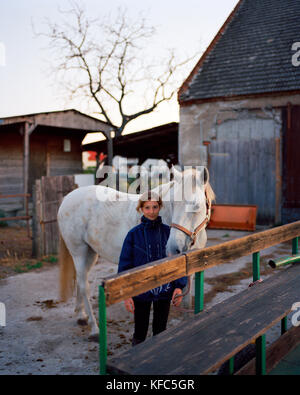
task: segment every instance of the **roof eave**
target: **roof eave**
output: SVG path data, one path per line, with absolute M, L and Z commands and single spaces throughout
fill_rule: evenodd
M 264 97 L 279 96 L 286 96 L 287 94 L 291 95 L 300 94 L 300 90 L 290 90 L 286 91 L 282 91 L 264 92 L 252 94 L 235 95 L 229 96 L 223 96 L 208 98 L 203 98 L 186 100 L 181 102 L 180 105 L 182 107 L 188 106 L 194 104 L 201 104 L 210 102 L 229 101 L 234 101 L 238 100 L 251 99 Z

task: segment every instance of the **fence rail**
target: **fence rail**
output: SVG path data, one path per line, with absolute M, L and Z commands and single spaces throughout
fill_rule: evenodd
M 27 228 L 27 234 L 30 239 L 32 238 L 30 234 L 30 227 L 29 222 L 32 217 L 32 216 L 29 215 L 29 212 L 28 201 L 31 196 L 31 194 L 27 193 L 20 193 L 16 194 L 0 195 L 0 199 L 5 199 L 17 197 L 24 197 L 25 213 L 27 215 L 23 216 L 5 217 L 4 216 L 2 220 L 4 221 L 19 220 L 26 220 Z
M 300 220 L 291 224 L 281 226 L 220 244 L 215 246 L 209 247 L 199 250 L 192 251 L 174 258 L 167 258 L 135 268 L 119 274 L 108 277 L 104 280 L 102 285 L 105 291 L 107 306 L 121 301 L 184 276 L 189 276 L 193 274 L 238 258 L 255 253 L 272 246 L 300 236 Z
M 298 254 L 298 239 L 300 235 L 300 221 L 292 223 L 268 230 L 200 250 L 192 251 L 174 258 L 168 258 L 144 265 L 138 268 L 131 269 L 123 273 L 105 278 L 99 288 L 99 323 L 100 335 L 99 340 L 100 346 L 99 350 L 100 374 L 106 374 L 107 346 L 106 307 L 156 287 L 184 276 L 188 276 L 195 273 L 195 314 L 203 310 L 204 292 L 204 270 L 247 255 L 252 254 L 253 282 L 260 280 L 260 251 L 277 244 L 287 241 L 292 239 L 292 255 Z M 256 374 L 262 375 L 266 374 L 266 335 L 263 334 L 256 339 Z M 281 332 L 282 336 L 287 330 L 287 317 L 283 316 L 281 320 Z M 229 370 L 233 375 L 234 367 L 234 356 L 229 359 Z

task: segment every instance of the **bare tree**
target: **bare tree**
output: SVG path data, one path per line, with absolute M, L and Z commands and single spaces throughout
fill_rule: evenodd
M 70 93 L 72 98 L 83 95 L 96 104 L 97 112 L 102 118 L 111 125 L 115 137 L 120 136 L 129 122 L 153 111 L 163 102 L 169 100 L 174 96 L 181 81 L 178 81 L 178 71 L 194 57 L 179 62 L 171 50 L 167 60 L 160 59 L 148 60 L 149 56 L 146 50 L 148 41 L 155 35 L 155 29 L 147 24 L 145 18 L 141 17 L 134 21 L 130 20 L 126 10 L 119 9 L 117 16 L 114 20 L 107 16 L 102 21 L 87 16 L 87 12 L 77 2 L 71 2 L 71 9 L 67 11 L 60 10 L 61 15 L 66 18 L 59 24 L 47 20 L 47 31 L 41 34 L 47 37 L 55 58 L 54 65 Z M 113 138 L 111 133 L 104 132 L 108 143 L 108 163 L 112 164 L 113 150 L 112 144 Z M 137 106 L 137 102 L 141 103 L 139 109 Z

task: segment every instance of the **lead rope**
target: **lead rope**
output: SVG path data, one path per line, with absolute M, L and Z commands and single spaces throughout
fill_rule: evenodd
M 189 275 L 188 278 L 188 282 L 186 291 L 180 295 L 176 295 L 175 298 L 176 299 L 180 297 L 183 297 L 189 294 L 191 286 L 191 280 Z M 188 309 L 178 306 L 176 306 L 172 304 L 172 305 L 176 310 L 184 312 L 194 313 L 194 309 Z

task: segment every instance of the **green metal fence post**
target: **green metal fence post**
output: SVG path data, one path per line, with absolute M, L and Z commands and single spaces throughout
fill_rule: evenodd
M 298 254 L 298 237 L 297 237 L 293 239 L 292 242 L 292 253 L 293 255 Z
M 264 333 L 263 335 L 257 338 L 256 341 L 256 374 L 259 375 L 265 375 L 266 373 L 266 336 Z M 260 280 L 260 252 L 255 252 L 252 256 L 253 278 L 253 282 Z
M 99 355 L 100 371 L 100 375 L 106 375 L 106 371 L 107 351 L 107 330 L 106 311 L 105 294 L 103 286 L 99 286 Z
M 204 271 L 200 271 L 200 272 L 195 273 L 195 302 L 194 313 L 196 314 L 202 311 L 203 311 L 204 305 Z
M 292 240 L 292 255 L 294 255 L 298 254 L 298 237 L 297 237 Z M 287 330 L 287 316 L 281 320 L 281 335 L 285 333 Z
M 265 334 L 256 339 L 256 374 L 259 375 L 265 375 L 266 373 L 266 336 Z
M 283 319 L 282 317 L 281 324 L 281 335 L 283 335 L 287 330 L 287 317 L 286 315 Z
M 231 357 L 229 360 L 229 375 L 233 375 L 234 373 L 234 357 Z
M 253 276 L 253 282 L 254 282 L 260 279 L 260 253 L 258 252 L 254 253 L 253 252 L 252 258 Z

